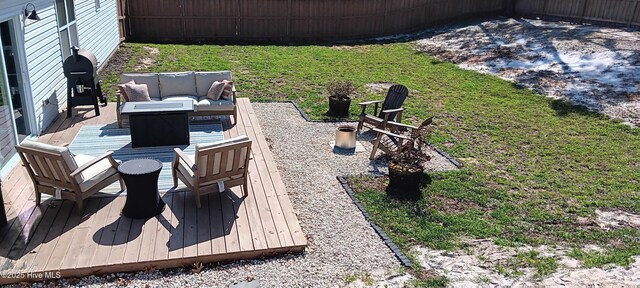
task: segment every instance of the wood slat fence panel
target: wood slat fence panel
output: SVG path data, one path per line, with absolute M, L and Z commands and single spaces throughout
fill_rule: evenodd
M 638 27 L 640 26 L 640 0 L 564 0 L 560 1 L 554 0 L 518 0 L 516 4 L 516 13 L 529 16 L 549 16 L 566 20 L 572 20 L 580 22 L 586 22 L 608 24 L 613 24 Z
M 501 0 L 121 0 L 126 7 L 125 14 L 128 41 L 185 42 L 238 41 L 259 41 L 320 40 L 355 39 L 415 31 L 444 21 L 484 14 L 501 14 L 507 1 Z

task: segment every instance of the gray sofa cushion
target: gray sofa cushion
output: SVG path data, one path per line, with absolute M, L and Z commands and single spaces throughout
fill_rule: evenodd
M 206 97 L 199 97 L 197 102 L 196 111 L 200 112 L 201 111 L 233 111 L 234 107 L 234 103 L 232 101 L 223 99 L 215 100 L 210 99 Z
M 163 98 L 171 96 L 192 95 L 196 96 L 196 85 L 194 72 L 177 72 L 175 73 L 159 73 L 158 75 L 159 79 L 160 95 Z
M 125 73 L 121 75 L 121 83 L 126 83 L 132 80 L 137 84 L 146 84 L 148 89 L 149 95 L 152 98 L 156 97 L 160 97 L 160 92 L 159 88 L 158 75 L 155 73 Z
M 232 81 L 232 75 L 231 71 L 217 71 L 215 72 L 195 72 L 196 90 L 196 95 L 199 97 L 206 96 L 209 89 L 214 81 L 218 81 L 227 80 Z

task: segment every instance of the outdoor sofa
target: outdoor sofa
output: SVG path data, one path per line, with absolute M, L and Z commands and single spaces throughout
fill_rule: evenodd
M 186 72 L 144 73 L 125 73 L 121 75 L 121 86 L 132 80 L 137 84 L 146 84 L 149 96 L 149 101 L 160 101 L 189 100 L 193 101 L 195 108 L 195 112 L 188 114 L 191 116 L 206 116 L 233 115 L 234 119 L 234 124 L 237 120 L 237 103 L 235 87 L 231 81 L 232 90 L 227 100 L 222 98 L 215 100 L 211 99 L 207 94 L 215 80 L 221 82 L 224 80 L 232 81 L 232 75 L 231 71 L 198 72 L 188 71 Z M 119 127 L 123 127 L 123 123 L 128 123 L 128 116 L 121 114 L 121 106 L 127 101 L 123 94 L 123 90 L 120 88 L 116 94 L 117 102 L 116 110 Z

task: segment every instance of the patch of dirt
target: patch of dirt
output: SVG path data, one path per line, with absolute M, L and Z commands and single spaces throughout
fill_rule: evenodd
M 115 54 L 109 59 L 104 68 L 100 70 L 100 78 L 104 79 L 106 75 L 119 75 L 123 73 L 126 66 L 129 61 L 135 54 L 133 50 L 129 48 L 127 43 L 122 43 L 119 47 Z
M 480 207 L 475 203 L 467 201 L 439 196 L 429 196 L 429 203 L 433 203 L 428 208 L 434 209 L 442 213 L 451 214 L 458 214 L 463 213 L 472 209 L 479 209 Z
M 353 178 L 349 178 L 348 180 L 348 184 L 352 187 L 357 187 L 356 191 L 357 190 L 366 190 L 381 191 L 385 191 L 387 185 L 385 182 L 385 178 L 381 177 L 373 177 L 375 178 L 370 178 L 364 181 L 359 180 L 354 180 Z
M 393 84 L 394 83 L 369 83 L 365 85 L 365 86 L 368 92 L 369 92 L 377 94 L 385 94 L 388 90 Z
M 439 60 L 453 62 L 463 68 L 496 75 L 553 98 L 563 98 L 614 118 L 618 118 L 633 126 L 640 125 L 640 40 L 640 31 L 601 27 L 593 25 L 578 25 L 562 22 L 547 22 L 539 20 L 500 18 L 473 25 L 459 26 L 454 25 L 441 27 L 423 32 L 427 37 L 416 41 L 416 49 L 434 56 Z
M 287 79 L 281 78 L 274 78 L 270 80 L 271 84 L 272 87 L 276 88 L 284 86 L 289 85 L 286 80 Z
M 616 286 L 620 287 L 640 285 L 640 281 L 637 276 L 640 272 L 639 257 L 635 257 L 635 261 L 628 269 L 624 267 L 606 268 L 595 268 L 585 269 L 582 262 L 567 256 L 572 249 L 564 247 L 557 247 L 545 246 L 533 247 L 527 246 L 515 248 L 497 246 L 491 239 L 466 240 L 467 249 L 455 252 L 440 250 L 433 250 L 420 246 L 413 247 L 411 252 L 425 269 L 446 277 L 449 281 L 448 285 L 452 287 L 499 286 L 511 287 L 516 286 L 541 286 L 546 287 L 569 286 Z M 542 278 L 537 278 L 535 269 L 526 267 L 517 268 L 520 273 L 507 276 L 501 274 L 497 267 L 509 267 L 518 253 L 526 253 L 532 251 L 538 252 L 538 257 L 552 257 L 556 259 L 558 267 L 554 273 Z M 599 251 L 601 247 L 584 247 L 584 250 Z
M 369 51 L 369 48 L 365 45 L 337 45 L 329 47 L 331 48 L 331 49 L 340 51 L 345 50 L 355 50 L 360 52 L 364 52 Z
M 607 230 L 611 229 L 622 228 L 640 228 L 640 215 L 638 215 L 618 210 L 616 211 L 606 211 L 596 210 L 596 224 L 603 229 Z
M 104 68 L 100 72 L 100 76 L 104 75 L 115 74 L 120 75 L 123 71 L 127 63 L 133 54 L 132 50 L 127 48 L 126 44 L 120 44 L 119 48 L 115 54 L 111 57 Z
M 348 283 L 343 287 L 353 288 L 383 287 L 402 287 L 410 280 L 415 278 L 409 274 L 405 273 L 401 273 L 390 271 L 380 270 L 376 270 L 369 273 L 365 273 L 364 275 L 357 275 L 356 279 L 352 283 Z M 341 287 L 343 286 L 339 285 L 335 287 Z
M 367 83 L 369 84 L 365 84 L 366 90 L 371 93 L 378 94 L 386 95 L 387 92 L 390 87 L 397 83 Z M 420 93 L 419 91 L 411 89 L 409 89 L 409 93 L 411 94 L 412 93 L 417 94 L 415 93 Z
M 137 64 L 134 68 L 135 71 L 144 71 L 148 70 L 149 67 L 154 67 L 157 63 L 157 58 L 160 52 L 158 48 L 145 46 L 143 48 L 147 55 L 140 59 L 140 64 Z

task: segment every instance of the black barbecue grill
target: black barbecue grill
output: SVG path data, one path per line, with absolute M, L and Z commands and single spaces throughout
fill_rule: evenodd
M 72 55 L 68 57 L 63 64 L 64 73 L 67 79 L 67 117 L 71 117 L 73 107 L 84 105 L 93 105 L 97 116 L 100 116 L 98 101 L 106 105 L 106 97 L 102 94 L 99 81 L 97 74 L 97 59 L 94 54 L 86 50 L 74 46 L 72 48 Z

